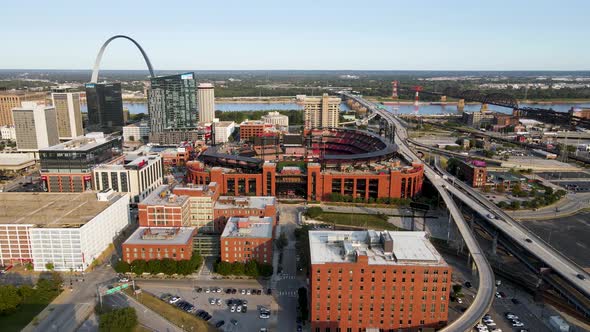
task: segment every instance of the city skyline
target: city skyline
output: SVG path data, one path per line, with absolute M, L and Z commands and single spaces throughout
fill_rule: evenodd
M 583 13 L 588 11 L 588 4 L 581 1 L 570 1 L 567 6 L 554 6 L 550 1 L 532 2 L 514 4 L 506 1 L 482 4 L 475 8 L 471 2 L 457 1 L 444 6 L 435 2 L 423 2 L 419 4 L 378 2 L 366 7 L 353 2 L 279 4 L 263 1 L 247 7 L 236 2 L 228 4 L 172 4 L 165 8 L 123 3 L 109 5 L 109 1 L 87 5 L 83 8 L 68 6 L 69 1 L 58 1 L 55 7 L 24 8 L 22 3 L 5 4 L 6 11 L 27 12 L 28 24 L 22 26 L 16 17 L 5 17 L 0 27 L 13 32 L 2 37 L 13 48 L 0 55 L 2 69 L 81 69 L 90 68 L 101 44 L 112 35 L 125 34 L 137 40 L 146 50 L 157 70 L 176 70 L 180 68 L 193 68 L 207 70 L 274 70 L 278 69 L 375 70 L 589 70 L 590 66 L 587 56 L 590 47 L 581 42 L 589 30 L 584 24 Z M 132 44 L 117 40 L 107 49 L 102 67 L 106 69 L 143 69 L 144 65 Z M 93 19 L 101 17 L 100 24 L 94 24 L 84 12 L 91 13 Z

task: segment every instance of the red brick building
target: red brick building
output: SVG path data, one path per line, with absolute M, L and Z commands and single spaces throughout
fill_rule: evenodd
M 196 227 L 177 227 L 173 228 L 165 227 L 139 227 L 122 245 L 123 258 L 128 264 L 138 259 L 147 260 L 161 260 L 167 258 L 175 260 L 188 260 L 192 257 L 193 247 L 193 236 L 196 231 Z
M 258 120 L 253 121 L 251 120 L 246 120 L 241 123 L 239 128 L 240 138 L 243 141 L 250 140 L 250 138 L 258 136 L 270 130 L 274 129 L 274 126 L 271 124 L 267 124 L 262 121 Z
M 168 185 L 163 185 L 158 188 L 142 201 L 138 205 L 138 210 L 139 226 L 146 227 L 175 227 L 190 226 L 189 196 L 180 195 L 174 195 Z
M 238 197 L 228 196 L 220 196 L 214 206 L 215 231 L 220 232 L 224 230 L 227 220 L 232 217 L 239 217 L 243 218 L 254 217 L 267 217 L 271 218 L 273 225 L 276 225 L 277 219 L 277 205 L 275 197 L 269 196 L 242 196 Z
M 460 170 L 464 177 L 466 182 L 470 185 L 475 188 L 480 187 L 484 187 L 487 182 L 487 172 L 486 163 L 482 161 L 476 160 L 461 162 L 460 165 Z
M 272 263 L 273 237 L 273 220 L 269 217 L 254 217 L 244 218 L 232 217 L 227 222 L 220 238 L 221 254 L 221 260 L 229 263 L 238 262 L 246 262 L 254 260 L 260 263 L 268 264 Z
M 422 190 L 424 165 L 417 163 L 406 166 L 399 165 L 371 170 L 354 169 L 350 170 L 322 169 L 320 164 L 314 163 L 307 163 L 305 172 L 301 174 L 284 174 L 277 171 L 276 164 L 267 162 L 262 165 L 261 173 L 242 173 L 229 168 L 215 167 L 208 168 L 199 162 L 187 164 L 187 180 L 196 184 L 205 184 L 210 181 L 218 183 L 222 195 L 287 196 L 290 190 L 296 191 L 309 201 L 322 200 L 328 200 L 330 194 L 335 193 L 363 198 L 366 200 L 384 197 L 411 198 Z
M 380 232 L 370 231 L 310 231 L 311 269 L 310 273 L 311 323 L 311 332 L 346 331 L 364 331 L 368 329 L 383 331 L 415 331 L 424 327 L 441 328 L 447 323 L 449 297 L 451 285 L 451 269 L 429 242 L 424 232 Z

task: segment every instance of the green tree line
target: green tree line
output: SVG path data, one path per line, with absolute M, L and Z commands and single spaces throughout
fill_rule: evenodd
M 140 259 L 132 261 L 130 264 L 122 260 L 116 263 L 114 268 L 117 273 L 125 273 L 132 272 L 138 275 L 145 273 L 156 274 L 163 273 L 167 275 L 179 274 L 182 275 L 188 275 L 192 273 L 200 267 L 203 261 L 202 257 L 199 252 L 194 252 L 190 260 L 179 260 L 179 261 L 168 258 L 160 260 L 150 260 L 148 261 Z
M 260 263 L 254 260 L 251 260 L 246 263 L 237 262 L 231 263 L 222 261 L 218 261 L 214 266 L 214 270 L 215 272 L 224 276 L 232 275 L 237 276 L 247 276 L 256 278 L 260 276 L 264 277 L 268 277 L 272 275 L 273 270 L 271 264 Z

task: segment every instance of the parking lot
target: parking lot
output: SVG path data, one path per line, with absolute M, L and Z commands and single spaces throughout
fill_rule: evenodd
M 209 322 L 213 326 L 222 321 L 225 323 L 218 329 L 222 331 L 260 331 L 261 328 L 268 328 L 272 321 L 276 319 L 276 313 L 273 312 L 268 315 L 269 318 L 261 318 L 261 312 L 271 308 L 272 296 L 267 294 L 266 289 L 258 288 L 237 288 L 233 287 L 221 288 L 221 283 L 219 286 L 201 287 L 195 287 L 195 289 L 183 288 L 166 288 L 148 285 L 144 285 L 142 288 L 158 297 L 168 294 L 182 298 L 178 302 L 185 301 L 191 304 L 196 308 L 192 312 L 197 315 L 202 309 L 212 316 Z M 254 294 L 253 290 L 260 294 Z

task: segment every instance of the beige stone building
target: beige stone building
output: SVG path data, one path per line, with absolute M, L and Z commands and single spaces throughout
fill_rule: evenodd
M 44 92 L 38 93 L 28 93 L 17 91 L 12 92 L 0 92 L 0 126 L 13 126 L 14 122 L 11 109 L 21 107 L 21 102 L 26 101 L 33 101 L 44 102 L 46 95 Z
M 339 123 L 339 115 L 341 99 L 337 97 L 330 97 L 326 93 L 321 97 L 305 97 L 304 102 L 304 115 L 305 129 L 332 127 L 337 127 Z
M 15 130 L 18 151 L 37 151 L 59 143 L 55 108 L 43 106 L 33 102 L 22 102 L 22 107 L 14 108 L 12 111 L 15 124 Z
M 55 109 L 57 118 L 58 135 L 60 140 L 69 140 L 79 136 L 84 135 L 82 124 L 82 119 L 80 103 L 80 92 L 55 92 L 51 94 L 52 103 Z

